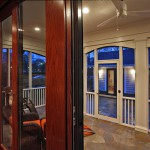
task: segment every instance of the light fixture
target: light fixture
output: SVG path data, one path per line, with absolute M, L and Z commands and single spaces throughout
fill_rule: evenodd
M 40 28 L 39 27 L 35 27 L 34 30 L 36 31 L 40 31 Z
M 131 69 L 130 72 L 133 78 L 134 80 L 135 78 L 135 69 Z
M 101 69 L 99 71 L 99 78 L 102 78 L 104 71 L 105 70 Z
M 78 17 L 81 18 L 81 9 L 78 9 Z
M 23 32 L 24 30 L 19 28 L 18 31 Z
M 89 12 L 89 8 L 88 7 L 84 7 L 83 10 L 82 10 L 84 14 L 90 13 Z
M 135 69 L 131 69 L 130 71 L 132 75 L 135 75 Z

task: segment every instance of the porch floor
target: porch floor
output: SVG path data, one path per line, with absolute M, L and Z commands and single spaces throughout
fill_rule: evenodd
M 126 127 L 121 125 L 97 119 L 88 116 L 84 116 L 84 124 L 90 127 L 96 134 L 89 136 L 84 138 L 84 149 L 87 150 L 150 150 L 150 135 L 138 132 L 131 128 Z

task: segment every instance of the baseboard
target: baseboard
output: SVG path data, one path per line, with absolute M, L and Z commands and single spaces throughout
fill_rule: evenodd
M 149 131 L 148 128 L 143 127 L 139 126 L 135 126 L 135 130 L 141 132 L 148 134 Z

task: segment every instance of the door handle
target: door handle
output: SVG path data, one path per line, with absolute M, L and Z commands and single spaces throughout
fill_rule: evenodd
M 121 90 L 118 90 L 118 93 L 121 93 Z

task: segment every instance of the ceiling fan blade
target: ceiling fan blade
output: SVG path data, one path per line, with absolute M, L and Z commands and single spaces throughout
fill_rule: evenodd
M 118 16 L 116 15 L 108 19 L 107 20 L 102 22 L 103 23 L 98 24 L 97 27 L 101 27 L 105 25 L 110 22 Z
M 133 16 L 138 16 L 136 17 L 141 16 L 146 17 L 150 17 L 150 10 L 145 10 L 147 11 L 128 11 L 128 15 Z
M 127 11 L 130 13 L 150 13 L 150 10 L 142 10 L 140 11 Z

